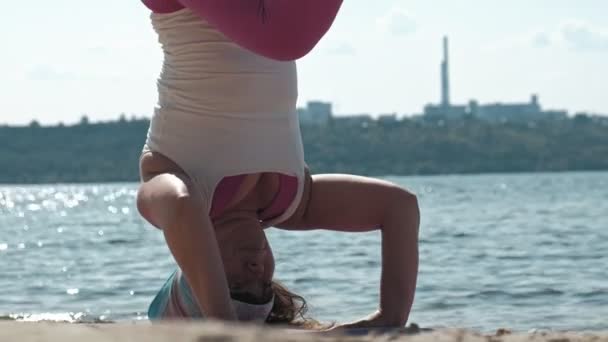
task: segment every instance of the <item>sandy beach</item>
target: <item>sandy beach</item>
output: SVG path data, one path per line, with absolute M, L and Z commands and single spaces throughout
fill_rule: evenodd
M 26 342 L 43 341 L 76 342 L 128 341 L 167 342 L 189 341 L 196 342 L 211 341 L 215 342 L 244 341 L 392 341 L 429 342 L 459 342 L 468 341 L 491 342 L 521 342 L 525 341 L 546 342 L 608 342 L 608 333 L 512 333 L 506 330 L 498 330 L 495 334 L 489 335 L 465 330 L 451 329 L 414 333 L 411 329 L 398 332 L 349 336 L 341 335 L 333 335 L 276 329 L 258 326 L 230 325 L 214 322 L 210 322 L 190 324 L 186 323 L 156 324 L 131 324 L 127 323 L 111 324 L 81 324 L 47 323 L 3 322 L 0 326 L 0 341 L 5 342 L 19 341 Z

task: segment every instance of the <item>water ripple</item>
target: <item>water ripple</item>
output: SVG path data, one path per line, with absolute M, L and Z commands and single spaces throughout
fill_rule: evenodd
M 459 326 L 487 330 L 506 325 L 517 330 L 544 328 L 576 330 L 591 328 L 608 330 L 608 295 L 605 272 L 608 259 L 608 200 L 608 173 L 589 173 L 399 177 L 390 178 L 411 189 L 421 190 L 420 275 L 412 319 L 424 326 Z M 52 185 L 0 186 L 0 254 L 3 275 L 0 279 L 0 319 L 81 322 L 145 319 L 146 306 L 175 267 L 161 232 L 144 222 L 135 209 L 136 184 Z M 270 229 L 268 234 L 276 259 L 276 277 L 309 302 L 312 316 L 319 319 L 343 321 L 360 318 L 377 308 L 381 265 L 381 238 L 378 232 L 351 234 L 324 231 L 292 232 Z

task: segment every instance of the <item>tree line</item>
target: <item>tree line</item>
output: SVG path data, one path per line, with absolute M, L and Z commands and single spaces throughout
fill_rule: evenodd
M 393 175 L 556 171 L 591 170 L 608 170 L 608 118 L 580 116 L 563 120 L 491 123 L 470 117 L 457 120 L 445 120 L 405 119 L 388 122 L 378 120 L 364 121 L 351 118 L 333 118 L 328 124 L 301 126 L 307 162 L 313 173 L 338 172 L 376 176 Z M 42 126 L 35 123 L 21 127 L 0 126 L 0 183 L 108 182 L 135 181 L 139 179 L 138 162 L 149 124 L 147 119 L 123 119 L 111 122 L 94 123 L 84 120 L 75 125 Z

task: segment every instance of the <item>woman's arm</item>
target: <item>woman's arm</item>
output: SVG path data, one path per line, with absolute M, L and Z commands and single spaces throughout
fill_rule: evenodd
M 142 159 L 141 165 L 143 182 L 138 191 L 137 198 L 137 207 L 142 216 L 155 227 L 162 229 L 167 245 L 173 256 L 188 282 L 199 306 L 207 318 L 237 321 L 237 316 L 231 303 L 227 280 L 213 226 L 209 218 L 202 209 L 206 207 L 204 198 L 199 193 L 191 179 L 181 171 L 176 172 L 170 171 L 158 173 L 159 169 L 165 167 L 169 171 L 174 165 L 162 156 L 146 153 Z
M 192 10 L 207 21 L 230 39 L 241 46 L 265 57 L 278 60 L 294 60 L 302 57 L 311 51 L 329 29 L 333 22 L 342 3 L 342 0 L 178 0 L 180 4 Z
M 382 180 L 348 175 L 315 175 L 305 186 L 303 203 L 293 216 L 286 222 L 279 224 L 278 228 L 293 230 L 322 229 L 351 232 L 360 232 L 381 229 L 382 241 L 382 264 L 380 284 L 380 301 L 378 311 L 356 322 L 339 326 L 347 328 L 400 327 L 406 323 L 413 303 L 418 271 L 418 232 L 420 220 L 419 209 L 416 196 L 396 185 Z

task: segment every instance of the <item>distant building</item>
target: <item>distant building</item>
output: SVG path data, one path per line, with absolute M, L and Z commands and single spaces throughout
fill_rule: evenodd
M 561 110 L 550 110 L 544 111 L 540 106 L 537 95 L 532 95 L 529 103 L 508 103 L 504 104 L 500 103 L 487 104 L 483 105 L 477 105 L 475 101 L 470 101 L 469 112 L 474 116 L 488 121 L 501 122 L 505 122 L 509 121 L 514 122 L 523 122 L 533 120 L 556 119 L 563 119 L 567 117 L 567 111 Z
M 441 64 L 441 87 L 442 85 L 441 94 L 441 106 L 446 108 L 450 108 L 450 97 L 449 74 L 449 59 L 448 52 L 449 54 L 448 38 L 444 36 L 443 41 L 443 60 Z
M 440 73 L 441 75 L 441 98 L 439 104 L 427 104 L 424 109 L 424 114 L 428 117 L 453 118 L 455 119 L 460 118 L 467 114 L 467 107 L 462 105 L 452 105 L 450 102 L 450 93 L 449 70 L 449 54 L 448 37 L 443 37 L 443 59 L 441 63 Z
M 341 124 L 353 126 L 367 127 L 375 121 L 369 114 L 357 114 L 359 115 L 338 116 L 333 119 L 336 124 Z
M 529 103 L 497 103 L 474 106 L 471 109 L 471 115 L 490 121 L 524 121 L 531 118 L 538 117 L 541 112 L 541 108 L 538 102 L 538 98 L 536 95 L 532 95 Z
M 568 116 L 568 112 L 565 110 L 546 110 L 541 112 L 541 115 L 545 117 L 545 118 L 558 119 L 566 119 Z
M 306 108 L 298 108 L 299 121 L 303 125 L 324 125 L 328 124 L 331 119 L 333 115 L 332 104 L 328 102 L 314 101 L 308 101 Z
M 468 110 L 467 106 L 460 105 L 454 106 L 451 105 L 447 106 L 431 104 L 427 104 L 424 108 L 424 116 L 427 117 L 438 118 L 457 119 L 461 118 L 467 114 Z
M 537 95 L 532 95 L 529 103 L 498 103 L 484 104 L 480 105 L 476 100 L 471 100 L 468 105 L 454 105 L 450 103 L 449 65 L 448 42 L 447 37 L 443 37 L 443 59 L 441 63 L 441 99 L 439 104 L 427 104 L 424 108 L 424 116 L 427 118 L 448 119 L 458 119 L 468 115 L 490 121 L 503 122 L 507 121 L 518 122 L 524 122 L 532 120 L 549 119 L 561 119 L 567 117 L 567 111 L 561 110 L 555 110 L 543 111 L 539 103 Z

